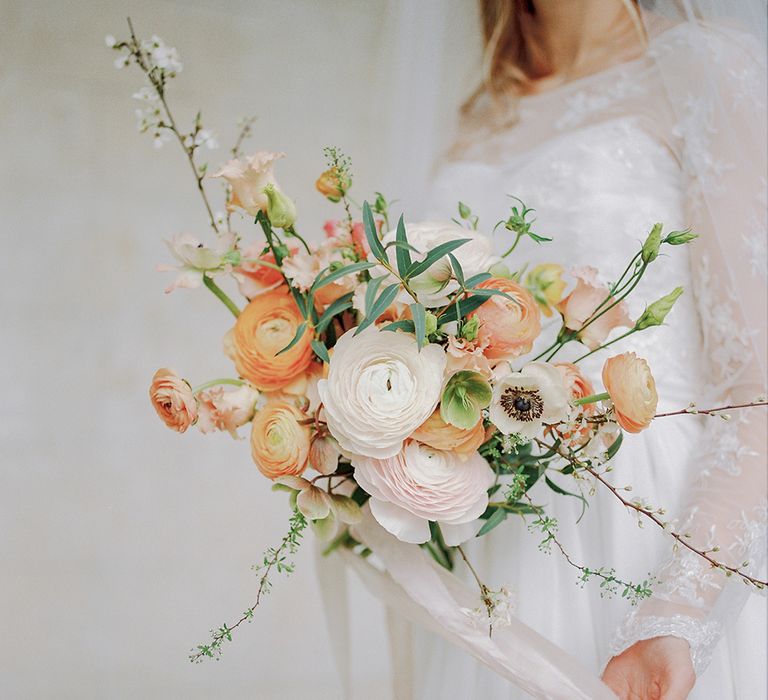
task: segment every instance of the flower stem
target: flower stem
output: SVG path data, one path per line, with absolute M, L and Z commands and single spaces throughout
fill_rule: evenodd
M 203 275 L 203 284 L 216 296 L 217 296 L 236 318 L 240 316 L 240 310 L 230 298 L 211 278 L 206 275 Z
M 246 384 L 245 380 L 229 378 L 218 378 L 204 383 L 192 389 L 194 395 L 198 393 L 214 386 L 221 385 L 226 385 L 241 386 Z
M 574 364 L 586 358 L 599 351 L 604 349 L 617 342 L 627 337 L 632 334 L 638 330 L 635 326 L 633 328 L 609 342 L 601 345 L 593 350 L 586 353 L 573 361 Z
M 600 401 L 608 400 L 610 396 L 608 392 L 602 392 L 604 393 L 593 394 L 573 401 L 574 405 L 583 405 L 592 403 L 596 403 Z

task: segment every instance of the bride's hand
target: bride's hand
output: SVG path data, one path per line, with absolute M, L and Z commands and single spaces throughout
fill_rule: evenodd
M 603 675 L 603 680 L 618 696 L 622 700 L 686 700 L 695 683 L 695 676 L 688 643 L 684 640 L 671 636 L 662 636 L 638 642 L 610 661 Z

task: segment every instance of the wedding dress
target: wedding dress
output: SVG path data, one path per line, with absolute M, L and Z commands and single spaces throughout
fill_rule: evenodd
M 660 396 L 659 411 L 753 400 L 764 391 L 760 352 L 765 322 L 765 134 L 752 163 L 733 162 L 725 142 L 745 128 L 764 130 L 765 88 L 758 61 L 730 31 L 712 26 L 696 31 L 686 24 L 660 30 L 644 56 L 544 93 L 520 98 L 514 125 L 500 123 L 489 102 L 478 104 L 460 131 L 458 143 L 436 171 L 428 214 L 444 218 L 462 200 L 480 217 L 480 231 L 507 217 L 511 194 L 537 210 L 534 230 L 555 242 L 519 248 L 508 261 L 513 269 L 519 262 L 557 262 L 570 269 L 591 264 L 608 280 L 617 278 L 655 222 L 664 222 L 666 232 L 692 226 L 702 239 L 680 249 L 667 246 L 629 299 L 633 319 L 645 306 L 680 285 L 686 290 L 663 326 L 636 334 L 581 363 L 587 374 L 598 381 L 605 356 L 632 349 L 649 361 Z M 470 560 L 488 585 L 513 590 L 516 616 L 598 674 L 611 657 L 639 640 L 670 633 L 688 640 L 698 678 L 691 699 L 765 698 L 765 601 L 687 551 L 673 551 L 671 538 L 651 523 L 640 524 L 607 490 L 580 485 L 591 504 L 578 524 L 581 502 L 555 494 L 539 482 L 530 493 L 559 523 L 559 537 L 574 560 L 586 566 L 612 566 L 620 577 L 638 582 L 655 575 L 654 595 L 634 609 L 622 598 L 603 598 L 597 582 L 579 588 L 576 575 L 556 550 L 548 555 L 537 550 L 540 537 L 512 519 L 467 545 Z M 616 486 L 632 485 L 634 496 L 665 510 L 698 547 L 718 545 L 717 559 L 760 575 L 766 520 L 765 409 L 751 409 L 728 420 L 692 415 L 657 419 L 646 433 L 626 436 L 609 477 Z M 504 698 L 530 697 L 461 651 L 428 632 L 414 629 L 413 653 L 394 672 L 413 680 L 409 691 L 415 699 Z M 728 125 L 710 123 L 704 130 L 687 127 L 712 115 L 697 92 L 697 81 L 704 72 L 719 82 L 732 110 Z M 679 67 L 679 92 L 673 104 L 657 69 L 660 55 Z M 738 278 L 729 281 L 722 250 L 739 259 Z M 733 282 L 754 305 L 747 311 L 734 302 Z M 498 253 L 510 247 L 502 226 L 496 233 Z M 584 352 L 575 346 L 556 358 L 568 361 Z M 579 483 L 560 480 L 560 486 L 574 492 Z M 560 319 L 550 319 L 551 334 Z

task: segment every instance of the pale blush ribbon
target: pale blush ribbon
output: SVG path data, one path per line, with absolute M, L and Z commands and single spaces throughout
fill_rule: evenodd
M 615 696 L 600 680 L 566 652 L 514 617 L 509 625 L 497 625 L 490 637 L 487 625 L 480 624 L 464 611 L 478 608 L 481 604 L 478 592 L 432 561 L 428 554 L 416 546 L 402 543 L 383 529 L 373 518 L 365 506 L 363 520 L 353 528 L 353 536 L 372 550 L 374 556 L 366 560 L 348 550 L 339 549 L 329 557 L 318 556 L 318 571 L 336 663 L 342 682 L 344 698 L 350 698 L 349 629 L 345 563 L 357 573 L 371 593 L 387 605 L 393 668 L 394 695 L 397 700 L 411 700 L 413 687 L 408 620 L 425 626 L 473 656 L 489 668 L 534 697 L 545 700 L 615 700 Z M 372 558 L 383 568 L 373 565 Z

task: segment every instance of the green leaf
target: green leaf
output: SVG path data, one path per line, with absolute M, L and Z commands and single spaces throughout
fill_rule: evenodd
M 357 335 L 375 322 L 378 318 L 391 304 L 395 299 L 400 289 L 400 283 L 387 286 L 381 293 L 372 307 L 370 312 L 357 328 L 354 335 Z
M 424 306 L 419 303 L 412 303 L 410 306 L 414 323 L 415 332 L 418 348 L 421 349 L 426 343 L 426 311 Z
M 410 333 L 415 333 L 415 326 L 413 321 L 407 320 L 400 320 L 391 323 L 381 328 L 384 331 L 392 331 L 403 330 Z
M 315 340 L 311 340 L 311 346 L 316 355 L 325 363 L 330 363 L 330 357 L 327 349 L 325 345 L 321 341 Z
M 607 458 L 610 460 L 618 451 L 622 444 L 623 440 L 623 433 L 619 432 L 617 439 L 610 445 L 606 452 Z
M 372 253 L 379 261 L 388 262 L 386 253 L 379 238 L 374 219 L 370 206 L 366 200 L 363 204 L 363 220 L 367 241 Z
M 396 248 L 396 259 L 398 271 L 401 278 L 404 278 L 408 270 L 412 264 L 410 253 L 407 248 L 401 245 Z M 407 244 L 407 239 L 403 216 L 401 215 L 397 224 L 396 239 L 399 243 Z
M 588 505 L 588 501 L 580 494 L 573 493 L 566 490 L 554 483 L 546 474 L 544 477 L 547 486 L 555 492 L 561 495 L 568 496 L 576 498 L 582 502 L 582 511 L 579 517 L 580 520 Z
M 471 240 L 472 239 L 456 239 L 458 240 L 448 241 L 437 246 L 427 253 L 426 257 L 422 261 L 413 263 L 403 278 L 409 278 L 414 277 L 428 270 L 433 264 L 453 251 Z
M 316 331 L 319 333 L 323 333 L 336 315 L 351 308 L 353 293 L 350 292 L 340 297 L 327 307 L 323 314 L 316 325 Z
M 476 285 L 493 277 L 493 275 L 489 272 L 483 272 L 485 273 L 480 273 L 469 278 L 464 282 L 466 287 L 474 288 Z
M 442 325 L 449 322 L 458 320 L 462 317 L 467 315 L 478 308 L 487 301 L 487 297 L 478 295 L 473 295 L 460 300 L 457 298 L 447 307 L 445 312 L 439 316 L 439 324 Z
M 365 315 L 368 316 L 371 310 L 380 286 L 385 279 L 385 275 L 371 279 L 368 283 L 365 296 Z
M 448 256 L 450 260 L 453 270 L 459 284 L 463 287 L 465 283 L 464 275 L 463 270 L 459 262 L 455 256 L 451 253 L 449 253 Z
M 502 296 L 512 301 L 515 301 L 514 297 L 505 292 L 501 290 L 490 288 L 468 288 L 467 291 L 472 293 L 476 295 L 482 296 L 487 298 L 493 296 Z
M 341 267 L 330 273 L 326 276 L 321 278 L 322 272 L 318 275 L 310 290 L 310 294 L 314 294 L 316 291 L 340 278 L 352 273 L 360 272 L 375 266 L 375 263 L 367 262 L 357 262 Z
M 409 251 L 411 251 L 417 254 L 420 254 L 420 251 L 414 246 L 406 242 L 396 240 L 388 242 L 384 247 L 386 251 L 391 247 L 396 247 L 403 248 Z
M 275 356 L 278 356 L 292 348 L 295 344 L 296 345 L 304 334 L 307 328 L 307 322 L 305 321 L 299 325 L 295 334 L 295 335 L 288 345 L 287 345 L 278 352 L 277 352 Z
M 496 508 L 477 533 L 477 537 L 485 535 L 505 520 L 507 516 L 506 510 L 502 508 Z

